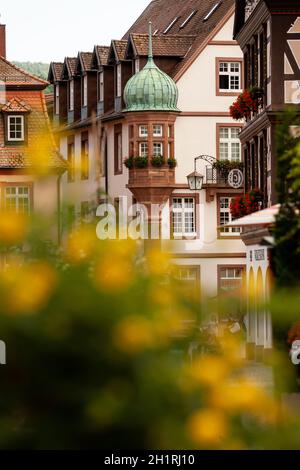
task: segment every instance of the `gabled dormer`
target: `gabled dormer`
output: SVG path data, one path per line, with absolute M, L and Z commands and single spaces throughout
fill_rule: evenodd
M 93 54 L 92 65 L 98 71 L 97 78 L 97 115 L 101 116 L 105 113 L 114 108 L 114 67 L 108 64 L 108 60 L 110 48 L 106 46 L 95 46 Z
M 115 112 L 121 112 L 125 105 L 123 97 L 123 93 L 127 82 L 133 76 L 132 61 L 126 59 L 127 40 L 113 40 L 110 48 L 108 62 L 109 64 L 114 66 L 114 85 L 115 107 Z
M 63 65 L 62 74 L 62 80 L 67 81 L 67 98 L 68 120 L 68 125 L 80 119 L 81 117 L 81 77 L 77 75 L 76 71 L 77 65 L 77 58 L 66 57 Z
M 93 114 L 97 112 L 97 102 L 96 98 L 97 94 L 97 70 L 93 68 L 92 60 L 93 58 L 93 53 L 87 52 L 79 52 L 77 62 L 76 72 L 81 78 L 81 118 L 82 120 L 92 116 Z
M 4 117 L 5 143 L 6 146 L 14 146 L 23 145 L 27 143 L 28 139 L 27 137 L 28 133 L 28 115 L 31 111 L 31 107 L 22 100 L 17 97 L 14 97 L 2 107 L 1 111 Z
M 67 119 L 68 114 L 67 101 L 67 81 L 62 79 L 63 63 L 52 62 L 49 69 L 48 80 L 54 87 L 54 99 L 53 120 L 53 124 L 57 126 L 65 123 Z

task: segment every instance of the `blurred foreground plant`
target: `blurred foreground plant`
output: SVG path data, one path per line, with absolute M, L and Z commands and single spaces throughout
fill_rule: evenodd
M 0 448 L 5 449 L 167 449 L 211 449 L 300 448 L 300 429 L 298 420 L 281 406 L 273 390 L 266 390 L 247 376 L 247 370 L 241 358 L 241 343 L 234 336 L 225 334 L 212 340 L 203 333 L 198 320 L 209 312 L 209 304 L 201 303 L 168 274 L 170 260 L 154 247 L 142 259 L 140 246 L 131 241 L 101 242 L 97 240 L 94 225 L 77 227 L 65 242 L 62 249 L 34 249 L 41 243 L 31 226 L 6 223 L 2 232 L 2 268 L 0 272 L 0 336 L 7 346 L 7 366 L 1 367 L 0 434 Z M 191 362 L 191 345 L 197 346 L 196 351 Z M 16 246 L 22 242 L 25 249 Z

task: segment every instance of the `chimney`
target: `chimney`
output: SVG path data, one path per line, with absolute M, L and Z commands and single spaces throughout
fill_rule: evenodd
M 0 56 L 6 58 L 6 25 L 0 24 Z

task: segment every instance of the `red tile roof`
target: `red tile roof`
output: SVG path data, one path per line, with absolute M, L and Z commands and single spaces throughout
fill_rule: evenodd
M 16 97 L 14 97 L 4 105 L 1 109 L 2 112 L 8 112 L 6 113 L 13 112 L 23 112 L 27 113 L 31 111 L 31 108 L 25 102 L 20 99 Z
M 161 56 L 184 57 L 189 50 L 196 38 L 196 36 L 170 35 L 164 36 L 153 36 L 153 50 L 154 56 Z M 149 35 L 135 34 L 130 34 L 130 39 L 136 52 L 138 56 L 148 56 Z
M 0 59 L 0 80 L 3 81 L 7 85 L 14 85 L 25 84 L 42 87 L 46 88 L 48 86 L 48 82 L 28 73 L 15 65 L 9 62 L 1 56 Z
M 116 57 L 116 60 L 119 61 L 125 60 L 127 47 L 128 41 L 126 40 L 113 40 L 111 44 L 110 52 L 109 54 L 109 58 L 111 58 L 113 54 L 114 53 Z
M 79 52 L 78 56 L 78 60 L 79 60 L 82 67 L 83 71 L 89 71 L 93 69 L 92 62 L 93 57 L 93 53 L 89 52 Z
M 99 64 L 104 66 L 108 64 L 109 50 L 111 49 L 107 46 L 95 46 L 95 50 Z

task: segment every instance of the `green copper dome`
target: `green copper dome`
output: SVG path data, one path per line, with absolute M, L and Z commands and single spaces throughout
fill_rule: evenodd
M 124 98 L 126 105 L 125 112 L 144 111 L 173 111 L 178 112 L 177 104 L 178 100 L 178 90 L 174 81 L 165 73 L 158 68 L 153 60 L 152 45 L 152 38 L 151 25 L 150 23 L 149 46 L 149 54 L 148 61 L 145 67 L 128 81 L 124 91 Z

